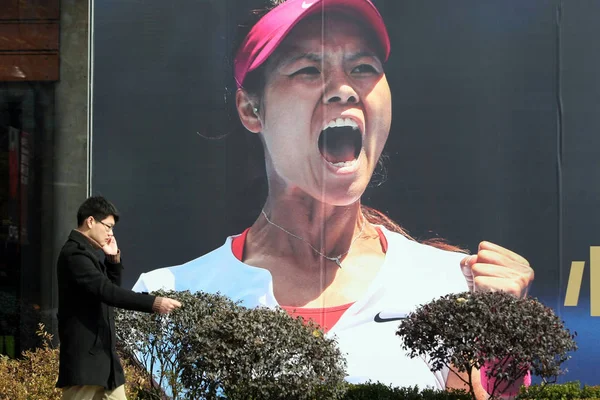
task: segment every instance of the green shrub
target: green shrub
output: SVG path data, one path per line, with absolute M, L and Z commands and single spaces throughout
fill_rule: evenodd
M 469 400 L 471 397 L 464 391 L 446 391 L 430 389 L 425 389 L 421 390 L 417 387 L 401 388 L 389 386 L 379 383 L 368 382 L 363 384 L 349 384 L 348 389 L 343 399 L 346 400 L 434 400 Z
M 44 326 L 40 323 L 37 333 L 42 343 L 42 348 L 24 352 L 19 359 L 0 357 L 0 400 L 60 400 L 61 390 L 55 388 L 58 372 L 59 348 L 52 348 L 52 336 L 46 332 Z M 467 400 L 471 395 L 461 391 L 450 392 L 430 389 L 421 390 L 417 387 L 403 388 L 389 386 L 379 383 L 368 382 L 363 384 L 344 384 L 344 388 L 333 392 L 314 390 L 312 399 L 377 400 Z M 587 386 L 581 387 L 579 382 L 570 382 L 565 384 L 537 385 L 521 389 L 518 400 L 577 400 L 600 399 L 600 386 Z M 148 378 L 148 373 L 131 355 L 119 348 L 119 352 L 125 372 L 126 380 L 126 392 L 128 400 L 161 400 L 165 398 L 163 391 L 153 389 Z M 262 384 L 247 387 L 243 380 L 238 392 L 228 392 L 232 399 L 264 400 L 284 398 L 283 396 L 271 396 L 268 380 L 264 395 L 256 394 L 262 390 Z M 285 395 L 289 399 L 309 398 L 301 394 L 293 396 L 289 390 Z M 261 326 L 263 321 L 257 318 L 254 321 Z M 315 340 L 321 335 L 315 333 Z M 203 397 L 187 397 L 198 399 Z M 345 388 L 345 395 L 341 395 Z
M 117 342 L 117 352 L 119 355 L 124 371 L 126 381 L 125 386 L 126 396 L 128 400 L 164 400 L 163 392 L 160 396 L 150 395 L 152 392 L 152 384 L 144 367 L 140 365 L 134 357 L 125 349 L 123 347 L 122 343 Z
M 596 386 L 589 386 L 585 385 L 582 389 L 581 393 L 581 397 L 587 398 L 600 399 L 600 385 Z
M 39 324 L 36 332 L 42 343 L 42 347 L 22 353 L 20 358 L 12 359 L 5 356 L 0 356 L 0 400 L 60 400 L 63 391 L 55 387 L 58 378 L 59 356 L 59 349 L 52 346 L 53 336 L 46 331 L 44 324 Z M 145 400 L 143 395 L 149 385 L 143 370 L 137 368 L 125 360 L 123 364 L 126 380 L 126 395 L 129 400 Z M 127 359 L 126 355 L 121 354 L 121 357 Z
M 403 340 L 402 346 L 409 351 L 409 357 L 427 356 L 434 371 L 447 367 L 458 373 L 468 372 L 468 379 L 464 381 L 472 389 L 471 372 L 475 369 L 479 369 L 485 364 L 494 366 L 487 371 L 489 382 L 493 382 L 493 386 L 487 389 L 491 396 L 497 395 L 524 377 L 528 371 L 546 380 L 554 378 L 563 373 L 560 367 L 563 362 L 569 359 L 568 352 L 577 349 L 574 337 L 550 308 L 532 298 L 520 298 L 504 292 L 467 292 L 444 296 L 418 308 L 401 323 L 397 333 Z M 473 400 L 475 395 L 471 389 Z
M 0 355 L 0 400 L 28 400 L 32 399 L 59 400 L 63 391 L 55 388 L 58 375 L 58 350 L 52 347 L 52 335 L 46 332 L 43 324 L 39 324 L 37 334 L 42 340 L 43 346 L 34 350 L 23 352 L 20 359 L 13 359 Z
M 235 400 L 324 399 L 340 399 L 345 389 L 345 362 L 334 340 L 325 337 L 320 329 L 313 323 L 290 317 L 285 311 L 262 308 L 248 309 L 218 294 L 160 291 L 153 294 L 179 299 L 183 307 L 166 316 L 123 311 L 118 312 L 117 332 L 119 337 L 127 347 L 152 374 L 153 379 L 174 399 L 214 399 L 224 396 Z
M 528 388 L 521 388 L 520 394 L 518 395 L 517 399 L 522 400 L 570 400 L 593 399 L 600 399 L 600 386 L 584 386 L 582 389 L 580 382 L 576 381 L 560 384 L 551 384 L 533 385 Z

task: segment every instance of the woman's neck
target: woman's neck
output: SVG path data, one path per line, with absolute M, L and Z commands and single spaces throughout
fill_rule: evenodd
M 303 199 L 291 199 L 287 201 L 267 201 L 263 209 L 263 213 L 257 222 L 263 222 L 269 241 L 296 241 L 300 243 L 304 242 L 303 248 L 309 244 L 316 250 L 327 255 L 338 255 L 347 251 L 351 243 L 364 227 L 366 222 L 360 211 L 360 201 L 347 206 L 332 206 L 316 201 L 307 201 Z
M 346 206 L 333 206 L 316 200 L 307 196 L 279 196 L 275 198 L 270 195 L 267 200 L 261 213 L 251 228 L 248 235 L 250 244 L 246 249 L 249 255 L 264 252 L 283 261 L 288 265 L 296 265 L 304 268 L 319 267 L 323 261 L 339 268 L 341 262 L 348 256 L 354 246 L 368 237 L 377 237 L 377 232 L 368 222 L 361 212 L 360 200 Z
M 272 274 L 275 297 L 280 304 L 295 306 L 333 306 L 355 301 L 363 294 L 383 263 L 384 255 L 378 233 L 362 214 L 359 202 L 343 207 L 335 207 L 316 202 L 298 201 L 269 201 L 265 205 L 263 211 L 248 233 L 244 251 L 244 263 L 269 270 Z M 339 256 L 340 264 L 331 260 Z

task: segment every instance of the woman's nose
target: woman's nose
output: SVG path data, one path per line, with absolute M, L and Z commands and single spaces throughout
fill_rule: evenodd
M 323 99 L 326 104 L 333 103 L 358 103 L 360 99 L 349 78 L 344 73 L 338 73 L 329 77 L 329 78 L 325 83 L 324 88 Z

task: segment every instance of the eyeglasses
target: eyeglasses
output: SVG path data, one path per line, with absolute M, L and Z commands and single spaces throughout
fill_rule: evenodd
M 109 225 L 101 221 L 96 221 L 98 222 L 106 227 L 107 231 L 109 231 L 109 232 L 114 230 L 114 226 Z

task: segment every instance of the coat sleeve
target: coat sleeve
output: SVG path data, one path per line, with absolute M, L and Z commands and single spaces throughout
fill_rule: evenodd
M 122 272 L 124 268 L 121 262 L 114 264 L 106 260 L 104 263 L 106 267 L 106 270 L 108 278 L 116 285 L 120 287 L 122 282 Z
M 92 259 L 87 255 L 83 253 L 74 253 L 68 257 L 67 262 L 63 264 L 70 282 L 84 292 L 111 306 L 132 310 L 146 312 L 152 312 L 152 307 L 155 300 L 155 296 L 137 293 L 130 290 L 124 289 L 114 283 L 98 269 Z

